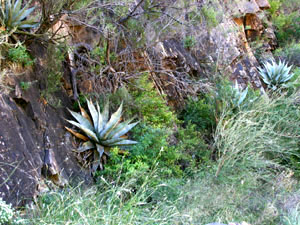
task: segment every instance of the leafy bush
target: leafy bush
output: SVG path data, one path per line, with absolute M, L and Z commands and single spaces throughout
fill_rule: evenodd
M 131 111 L 132 114 L 138 114 L 140 118 L 142 118 L 145 123 L 151 126 L 160 128 L 164 127 L 168 127 L 168 128 L 172 127 L 177 120 L 175 115 L 166 104 L 166 102 L 161 95 L 158 94 L 153 85 L 148 79 L 148 74 L 146 73 L 138 79 L 134 81 L 132 85 L 129 90 L 134 100 L 134 105 Z
M 25 66 L 29 66 L 33 65 L 34 62 L 27 51 L 26 47 L 22 45 L 20 45 L 15 48 L 10 48 L 8 51 L 8 58 L 13 62 L 19 63 Z
M 284 88 L 288 87 L 287 84 L 293 77 L 295 75 L 292 73 L 290 73 L 292 66 L 288 67 L 286 63 L 279 60 L 279 61 L 278 65 L 275 61 L 270 62 L 272 63 L 267 62 L 263 64 L 264 68 L 259 67 L 258 69 L 261 77 L 266 85 L 267 83 L 268 88 L 269 88 L 274 91 L 280 88 Z
M 184 48 L 185 48 L 189 49 L 194 47 L 196 45 L 196 41 L 194 37 L 192 36 L 187 36 L 183 41 Z
M 214 118 L 215 109 L 212 104 L 209 104 L 207 99 L 200 99 L 195 100 L 191 98 L 189 98 L 185 108 L 181 114 L 185 124 L 191 123 L 196 125 L 196 129 L 201 132 L 206 132 L 211 133 L 214 129 L 216 125 L 215 116 Z
M 0 199 L 0 224 L 8 224 L 12 222 L 14 215 L 14 211 L 11 206 L 12 205 L 5 204 L 7 203 L 3 201 L 1 197 Z
M 279 48 L 275 50 L 274 55 L 277 57 L 281 60 L 288 62 L 297 66 L 300 66 L 300 43 L 297 43 L 293 42 L 291 43 L 286 45 L 282 48 Z
M 276 29 L 276 36 L 280 43 L 280 44 L 284 44 L 294 40 L 299 40 L 300 38 L 300 18 L 299 13 L 300 5 L 299 1 L 295 0 L 271 0 L 270 3 L 271 7 L 269 10 L 271 17 L 273 23 Z
M 133 177 L 138 178 L 141 184 L 144 178 L 139 176 L 142 173 L 149 172 L 151 168 L 156 167 L 161 177 L 157 180 L 163 179 L 163 177 L 169 177 L 173 175 L 177 176 L 183 174 L 179 167 L 178 163 L 176 163 L 179 157 L 179 153 L 173 148 L 168 144 L 168 137 L 171 133 L 169 131 L 163 128 L 156 128 L 142 123 L 132 129 L 132 136 L 134 140 L 136 140 L 138 144 L 130 147 L 128 155 L 123 156 L 116 154 L 112 154 L 110 160 L 105 169 L 101 174 L 106 176 L 113 180 L 120 174 L 122 181 L 129 177 Z M 114 151 L 116 153 L 119 151 Z

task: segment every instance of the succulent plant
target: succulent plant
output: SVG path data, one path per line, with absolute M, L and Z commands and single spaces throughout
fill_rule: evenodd
M 72 115 L 77 121 L 66 120 L 71 124 L 79 128 L 84 134 L 78 133 L 71 129 L 66 127 L 67 130 L 77 137 L 85 141 L 77 150 L 80 153 L 88 150 L 93 149 L 93 156 L 92 171 L 95 172 L 99 166 L 103 170 L 103 166 L 101 162 L 101 158 L 105 152 L 105 148 L 108 147 L 120 146 L 136 144 L 136 141 L 129 140 L 128 141 L 124 135 L 135 126 L 139 122 L 131 123 L 134 118 L 121 123 L 122 108 L 123 102 L 119 107 L 117 111 L 111 115 L 109 120 L 109 102 L 106 103 L 102 112 L 101 113 L 100 108 L 98 102 L 95 107 L 91 100 L 87 100 L 87 103 L 90 115 L 80 106 L 81 114 L 77 113 L 73 111 L 69 110 Z
M 38 24 L 37 22 L 32 20 L 28 20 L 27 18 L 33 11 L 35 7 L 29 8 L 28 8 L 31 1 L 28 2 L 24 7 L 25 8 L 21 8 L 22 2 L 22 0 L 7 0 L 2 4 L 4 5 L 0 5 L 0 23 L 3 31 L 4 29 L 9 32 L 15 29 L 18 30 L 18 29 L 33 28 L 37 26 Z
M 232 103 L 234 107 L 240 107 L 246 98 L 248 91 L 248 87 L 242 91 L 240 89 L 236 80 L 235 84 L 236 85 L 232 87 L 232 95 L 233 93 Z
M 290 81 L 293 78 L 294 74 L 289 72 L 291 71 L 292 66 L 288 67 L 287 63 L 283 62 L 280 59 L 278 64 L 274 61 L 272 59 L 271 63 L 269 62 L 263 63 L 264 67 L 264 68 L 259 67 L 258 69 L 261 77 L 263 80 L 266 85 L 267 83 L 268 88 L 272 89 L 274 91 L 282 87 L 287 87 L 286 83 Z

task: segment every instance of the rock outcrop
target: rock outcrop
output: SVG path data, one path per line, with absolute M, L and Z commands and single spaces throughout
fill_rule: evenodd
M 13 74 L 7 75 L 6 84 L 8 89 L 10 85 L 13 90 L 9 91 L 0 90 L 0 195 L 6 202 L 11 203 L 15 206 L 23 205 L 29 202 L 43 190 L 45 186 L 45 179 L 50 179 L 53 183 L 59 187 L 63 186 L 67 183 L 74 181 L 79 181 L 92 182 L 88 172 L 81 169 L 72 150 L 75 148 L 71 135 L 66 132 L 64 128 L 65 123 L 64 119 L 69 117 L 65 108 L 58 107 L 56 108 L 46 103 L 40 93 L 42 87 L 44 86 L 43 79 L 46 75 L 42 66 L 38 63 L 33 71 L 27 71 L 21 76 L 17 76 Z M 66 94 L 63 89 L 55 93 L 56 97 L 60 100 L 62 105 L 72 107 L 70 99 Z M 31 83 L 29 88 L 25 90 L 20 85 L 21 80 Z M 42 50 L 39 46 L 38 51 Z
M 215 27 L 209 27 L 206 20 L 210 19 L 205 17 L 204 22 L 194 24 L 191 29 L 189 26 L 182 34 L 176 34 L 176 38 L 168 39 L 160 42 L 153 48 L 152 57 L 153 64 L 161 66 L 154 70 L 163 72 L 157 74 L 162 80 L 162 85 L 164 92 L 168 97 L 169 102 L 174 102 L 178 103 L 178 98 L 185 94 L 184 91 L 190 90 L 202 90 L 197 86 L 186 85 L 184 86 L 189 88 L 180 88 L 184 85 L 175 85 L 181 82 L 181 84 L 190 83 L 188 77 L 205 79 L 213 76 L 218 72 L 228 77 L 232 80 L 237 80 L 240 85 L 244 87 L 250 83 L 255 88 L 262 88 L 262 86 L 257 68 L 259 64 L 254 52 L 250 46 L 252 42 L 260 38 L 265 40 L 261 47 L 262 54 L 267 57 L 272 57 L 271 51 L 276 43 L 276 39 L 274 33 L 271 28 L 265 28 L 261 20 L 263 10 L 270 8 L 268 0 L 218 1 L 211 2 L 203 0 L 198 3 L 197 9 L 190 8 L 201 12 L 203 7 L 210 7 L 214 10 L 215 18 L 218 22 Z M 195 41 L 194 46 L 185 49 L 183 43 L 186 37 L 193 37 Z M 181 17 L 188 17 L 189 11 Z

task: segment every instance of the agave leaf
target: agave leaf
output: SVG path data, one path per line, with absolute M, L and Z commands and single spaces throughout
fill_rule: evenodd
M 97 129 L 98 134 L 100 134 L 104 126 L 102 114 L 101 113 L 99 104 L 98 103 L 96 104 L 98 113 Z
M 82 152 L 87 151 L 87 150 L 95 148 L 95 144 L 93 142 L 89 141 L 85 142 L 77 149 L 77 152 L 81 153 Z
M 74 131 L 71 129 L 67 127 L 64 128 L 66 129 L 75 136 L 80 139 L 85 140 L 83 141 L 88 141 L 89 139 L 89 138 L 79 133 Z
M 34 28 L 38 26 L 40 24 L 35 21 L 31 20 L 25 20 L 27 21 L 23 21 L 17 24 L 16 26 L 18 26 L 18 28 Z
M 138 142 L 130 140 L 122 140 L 122 141 L 115 143 L 113 143 L 115 144 L 111 146 L 116 146 L 120 145 L 120 146 L 124 145 L 128 145 L 137 144 Z
M 14 18 L 15 21 L 20 21 L 27 17 L 30 13 L 26 13 L 27 10 L 31 10 L 31 12 L 33 11 L 35 7 L 33 7 L 29 9 L 28 8 L 31 2 L 30 0 L 22 9 L 18 11 L 18 13 L 17 17 Z M 24 17 L 23 15 L 25 14 L 26 16 Z
M 125 139 L 121 138 L 112 138 L 114 139 L 104 140 L 106 141 L 101 141 L 101 145 L 102 144 L 106 146 L 110 146 L 113 145 L 113 144 L 121 141 Z
M 115 129 L 112 130 L 108 136 L 107 139 L 109 139 L 113 138 L 114 135 L 119 132 L 125 127 L 132 121 L 136 118 L 134 117 L 124 122 L 118 124 L 115 128 Z
M 247 95 L 248 91 L 248 86 L 241 94 L 238 102 L 238 106 L 242 105 L 241 104 L 245 99 Z
M 108 120 L 109 114 L 109 101 L 107 101 L 104 107 L 104 109 L 102 113 L 103 123 L 106 124 Z
M 88 137 L 89 137 L 96 142 L 99 142 L 97 135 L 91 130 L 80 124 L 74 121 L 68 120 L 67 121 L 80 129 L 88 135 Z
M 15 15 L 20 11 L 21 7 L 21 2 L 22 4 L 21 0 L 17 0 L 17 1 L 14 5 L 14 6 L 13 10 Z
M 120 137 L 125 134 L 139 123 L 139 121 L 136 122 L 131 124 L 130 124 L 122 128 L 119 132 L 115 133 L 113 137 L 111 138 L 115 138 Z
M 107 137 L 112 129 L 117 125 L 120 120 L 122 112 L 123 102 L 122 102 L 118 109 L 115 113 L 113 113 L 109 121 L 105 126 L 103 130 L 101 131 L 100 136 L 104 138 L 108 138 Z
M 21 12 L 16 19 L 17 21 L 21 21 L 27 17 L 34 11 L 35 7 L 31 7 L 33 8 L 30 8 L 24 11 L 21 15 Z
M 78 113 L 75 112 L 69 109 L 68 110 L 77 121 L 83 126 L 93 131 L 94 129 L 94 128 L 88 119 L 87 119 Z
M 288 75 L 290 76 L 286 76 L 286 78 L 281 81 L 284 82 L 284 83 L 290 80 L 290 78 L 291 80 L 294 75 L 295 74 L 293 74 Z
M 83 109 L 78 101 L 79 105 L 79 106 L 81 113 L 81 115 L 85 118 L 92 124 L 92 122 L 90 116 L 88 114 L 84 109 L 84 107 Z
M 98 151 L 94 151 L 94 161 L 92 163 L 92 173 L 95 173 L 100 165 L 101 168 L 100 163 L 101 165 L 101 163 L 100 159 L 101 161 L 100 155 Z
M 102 145 L 96 144 L 97 150 L 97 151 L 99 154 L 100 158 L 101 158 L 104 152 L 104 147 Z
M 7 27 L 13 28 L 11 26 L 13 19 L 12 21 L 13 15 L 12 5 L 11 1 L 7 1 L 10 2 L 8 4 L 9 8 L 6 10 L 8 10 L 7 17 Z
M 93 121 L 94 128 L 97 132 L 98 128 L 97 130 L 98 124 L 98 113 L 94 105 L 91 100 L 87 100 L 86 98 L 89 110 L 90 113 Z

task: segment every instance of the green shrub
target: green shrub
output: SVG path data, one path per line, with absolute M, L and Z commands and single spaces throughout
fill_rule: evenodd
M 196 125 L 189 122 L 184 129 L 179 126 L 176 136 L 177 142 L 175 146 L 173 146 L 178 154 L 178 160 L 177 158 L 178 163 L 183 171 L 187 174 L 192 174 L 198 169 L 206 165 L 210 161 L 210 157 L 212 153 L 209 149 L 203 138 L 203 134 L 196 130 Z
M 291 63 L 289 64 L 294 64 L 298 66 L 300 66 L 300 43 L 292 42 L 293 43 L 286 44 L 283 48 L 279 48 L 274 51 L 274 55 L 282 60 Z
M 207 99 L 200 99 L 195 100 L 191 98 L 189 98 L 184 110 L 181 114 L 185 124 L 187 124 L 191 123 L 196 125 L 196 129 L 201 132 L 206 132 L 211 133 L 214 129 L 216 125 L 215 117 L 214 112 L 215 114 L 215 109 L 213 105 L 208 103 Z
M 299 1 L 289 0 L 285 0 L 281 1 L 277 0 L 273 0 L 271 1 L 270 2 L 271 7 L 269 10 L 271 17 L 273 23 L 276 29 L 275 33 L 276 33 L 277 40 L 278 38 L 280 44 L 284 44 L 290 42 L 294 40 L 299 40 L 300 38 L 300 17 L 299 13 L 300 5 Z
M 206 6 L 205 6 L 201 8 L 201 11 L 205 18 L 209 28 L 211 28 L 216 27 L 219 23 L 217 18 L 217 14 L 215 10 L 214 9 L 214 8 Z
M 12 62 L 19 63 L 25 66 L 29 66 L 33 65 L 34 62 L 27 51 L 26 47 L 21 45 L 20 45 L 15 48 L 10 48 L 8 51 L 8 59 L 12 61 Z
M 160 128 L 165 127 L 172 128 L 177 121 L 175 114 L 174 114 L 166 104 L 166 102 L 161 95 L 158 94 L 153 85 L 148 79 L 148 75 L 146 72 L 145 74 L 135 81 L 134 81 L 133 85 L 129 87 L 129 92 L 134 100 L 134 105 L 131 111 L 132 114 L 138 114 L 140 118 L 142 118 L 145 123 L 151 126 Z
M 184 48 L 190 49 L 192 48 L 196 45 L 196 41 L 194 37 L 192 36 L 187 36 L 183 41 Z
M 116 179 L 116 176 L 120 176 L 124 180 L 129 177 L 136 177 L 140 180 L 139 184 L 143 182 L 143 178 L 138 175 L 142 173 L 149 172 L 151 168 L 156 167 L 161 176 L 159 179 L 166 177 L 174 176 L 178 176 L 182 174 L 182 172 L 177 162 L 180 155 L 177 151 L 168 144 L 168 138 L 170 134 L 168 130 L 161 128 L 155 128 L 143 123 L 138 125 L 132 129 L 132 138 L 138 142 L 138 144 L 129 148 L 129 154 L 124 156 L 116 154 L 112 154 L 108 164 L 105 169 L 101 174 L 106 176 L 113 180 Z
M 2 200 L 2 198 L 1 197 L 0 200 L 0 224 L 10 224 L 13 220 L 14 215 L 14 211 L 11 206 L 12 205 L 6 204 L 7 203 Z

